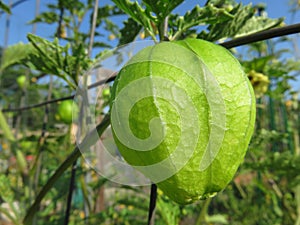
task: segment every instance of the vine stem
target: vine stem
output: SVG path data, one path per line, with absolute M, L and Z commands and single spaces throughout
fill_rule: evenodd
M 205 200 L 204 203 L 204 204 L 197 219 L 196 224 L 197 225 L 201 225 L 206 224 L 206 217 L 209 205 L 212 199 L 213 198 L 209 198 Z
M 73 151 L 67 158 L 59 167 L 43 187 L 37 196 L 34 202 L 29 209 L 23 221 L 24 225 L 31 225 L 33 217 L 34 217 L 36 211 L 37 211 L 42 200 L 48 192 L 54 185 L 57 180 L 59 179 L 66 169 L 70 167 L 81 155 L 80 149 L 86 149 L 92 146 L 99 138 L 108 126 L 109 126 L 110 122 L 109 115 L 106 115 L 103 119 L 101 123 L 92 131 L 87 135 L 81 143 L 81 144 L 77 145 Z
M 151 225 L 154 224 L 155 216 L 155 211 L 157 196 L 157 188 L 156 184 L 152 183 L 154 184 L 151 184 L 150 200 L 149 204 L 148 219 L 147 225 Z
M 220 44 L 221 45 L 226 48 L 231 48 L 240 46 L 252 43 L 269 39 L 282 36 L 298 33 L 300 32 L 300 22 L 296 24 L 290 25 L 282 27 L 276 28 L 271 29 L 255 33 L 245 36 L 237 38 L 234 39 Z

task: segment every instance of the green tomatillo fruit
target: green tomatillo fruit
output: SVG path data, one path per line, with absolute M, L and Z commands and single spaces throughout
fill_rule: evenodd
M 61 102 L 58 107 L 56 117 L 59 120 L 67 124 L 71 124 L 73 120 L 73 115 L 76 116 L 79 109 L 78 108 L 77 104 L 72 100 L 68 100 Z M 73 113 L 74 111 L 74 115 Z
M 102 94 L 103 98 L 109 98 L 110 96 L 110 88 L 105 88 L 104 90 L 103 88 Z
M 112 91 L 111 114 L 111 122 L 114 138 L 121 154 L 128 163 L 141 172 L 159 187 L 168 197 L 181 204 L 186 204 L 212 196 L 226 187 L 233 177 L 244 157 L 254 128 L 255 116 L 255 97 L 251 86 L 239 63 L 228 50 L 218 45 L 203 40 L 193 39 L 188 39 L 181 41 L 160 43 L 143 49 L 130 59 L 120 71 L 114 83 Z
M 22 75 L 18 77 L 17 78 L 16 80 L 20 88 L 24 88 L 26 85 L 26 76 L 24 75 Z

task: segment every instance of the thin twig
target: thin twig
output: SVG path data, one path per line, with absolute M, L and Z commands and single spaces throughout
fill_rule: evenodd
M 70 181 L 68 194 L 67 201 L 67 205 L 65 214 L 64 225 L 68 225 L 70 216 L 71 206 L 73 193 L 75 186 L 75 181 L 77 166 L 77 161 L 76 159 L 73 163 L 71 172 L 71 176 Z
M 62 36 L 63 27 L 63 23 L 64 9 L 65 9 L 61 1 L 60 0 L 58 4 L 59 4 L 60 11 L 58 25 L 57 31 L 55 36 L 59 38 L 63 37 Z
M 76 96 L 75 95 L 71 95 L 71 96 L 64 97 L 57 99 L 53 99 L 49 101 L 47 101 L 40 103 L 28 106 L 17 108 L 9 109 L 11 108 L 5 109 L 3 109 L 2 112 L 14 112 L 28 110 L 34 108 L 40 107 L 45 105 L 55 103 L 61 101 L 70 100 L 68 99 L 72 99 Z
M 96 25 L 97 21 L 98 11 L 98 7 L 99 1 L 97 0 L 95 0 L 95 2 L 93 16 L 92 24 L 91 29 L 89 46 L 88 51 L 88 56 L 91 56 L 92 49 L 93 47 L 95 32 Z

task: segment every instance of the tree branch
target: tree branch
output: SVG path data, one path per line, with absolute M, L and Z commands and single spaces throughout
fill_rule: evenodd
M 219 44 L 227 49 L 248 44 L 273 38 L 298 33 L 300 32 L 300 23 L 296 24 L 286 26 L 263 31 L 252 34 L 242 37 L 241 37 Z

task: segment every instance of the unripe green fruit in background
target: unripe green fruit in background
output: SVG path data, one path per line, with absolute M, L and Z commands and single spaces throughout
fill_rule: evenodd
M 16 78 L 18 79 L 16 80 L 20 88 L 24 88 L 26 84 L 26 76 L 24 75 L 22 75 Z
M 109 98 L 110 96 L 110 89 L 109 88 L 105 88 L 104 90 L 103 88 L 102 94 L 103 98 Z
M 186 204 L 212 196 L 226 187 L 233 177 L 244 157 L 254 128 L 255 116 L 255 97 L 251 86 L 238 61 L 225 48 L 206 41 L 194 39 L 187 39 L 183 41 L 161 43 L 145 48 L 132 57 L 120 71 L 115 81 L 112 92 L 111 117 L 112 128 L 115 141 L 124 159 L 131 165 L 139 170 L 152 181 L 169 197 L 180 204 Z
M 78 108 L 77 104 L 72 102 L 74 101 L 72 100 L 68 100 L 61 102 L 58 107 L 56 116 L 58 120 L 59 120 L 67 124 L 71 124 L 73 120 L 73 110 L 74 112 L 74 116 L 77 116 Z

